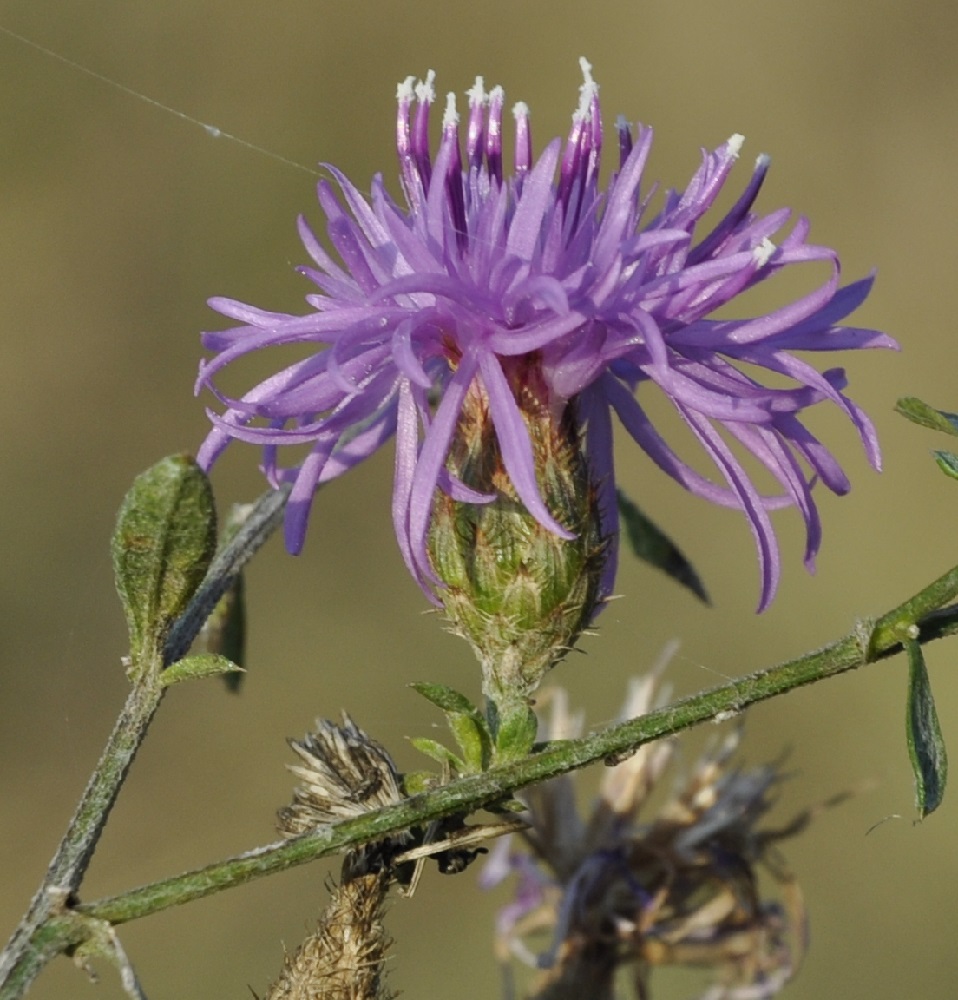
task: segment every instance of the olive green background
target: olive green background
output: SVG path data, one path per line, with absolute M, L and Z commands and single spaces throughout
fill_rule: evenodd
M 623 438 L 620 456 L 623 485 L 680 541 L 706 579 L 715 607 L 705 610 L 667 581 L 625 558 L 617 589 L 623 596 L 600 619 L 599 634 L 555 673 L 597 723 L 614 715 L 629 676 L 649 666 L 668 639 L 682 639 L 670 679 L 686 693 L 822 644 L 900 601 L 957 561 L 958 485 L 938 474 L 927 452 L 949 443 L 894 416 L 895 397 L 917 393 L 941 408 L 958 409 L 954 322 L 958 149 L 958 8 L 928 0 L 665 0 L 579 4 L 525 0 L 460 3 L 85 0 L 81 3 L 23 1 L 3 4 L 0 24 L 171 107 L 309 167 L 321 159 L 341 166 L 362 188 L 379 169 L 393 182 L 395 82 L 434 67 L 440 93 L 469 88 L 476 73 L 530 104 L 536 148 L 566 128 L 577 98 L 579 54 L 592 60 L 609 124 L 620 111 L 657 128 L 649 175 L 682 186 L 706 147 L 742 131 L 748 142 L 730 186 L 738 193 L 758 152 L 774 156 L 760 210 L 789 205 L 812 216 L 814 240 L 839 248 L 848 279 L 879 269 L 877 287 L 856 320 L 894 333 L 904 352 L 846 356 L 854 397 L 874 415 L 885 449 L 885 473 L 870 472 L 847 422 L 824 411 L 812 421 L 845 462 L 855 488 L 844 500 L 821 494 L 825 541 L 816 578 L 803 573 L 798 515 L 778 514 L 786 572 L 772 610 L 756 618 L 758 579 L 751 539 L 742 518 L 684 494 Z M 305 258 L 294 229 L 298 210 L 317 221 L 311 176 L 187 123 L 8 37 L 0 35 L 0 477 L 0 936 L 6 937 L 34 890 L 125 695 L 123 622 L 113 591 L 108 545 L 114 512 L 133 475 L 166 453 L 197 448 L 206 427 L 203 404 L 191 396 L 201 329 L 221 322 L 204 305 L 216 293 L 295 313 L 307 286 L 291 269 Z M 272 840 L 274 812 L 290 795 L 285 736 L 301 735 L 315 716 L 347 708 L 409 768 L 418 762 L 404 737 L 430 734 L 439 719 L 405 684 L 428 678 L 475 693 L 479 682 L 467 649 L 444 632 L 401 565 L 390 528 L 391 447 L 318 498 L 305 554 L 294 560 L 272 543 L 249 574 L 249 674 L 238 698 L 214 681 L 182 686 L 166 700 L 120 800 L 82 891 L 89 900 Z M 951 1000 L 957 987 L 958 789 L 924 825 L 914 825 L 913 791 L 904 739 L 905 662 L 893 661 L 793 694 L 751 712 L 744 757 L 758 762 L 791 750 L 776 819 L 872 778 L 876 787 L 820 819 L 784 853 L 801 878 L 812 914 L 812 954 L 788 997 Z M 264 989 L 323 901 L 325 869 L 313 865 L 121 929 L 150 998 L 245 996 Z M 499 996 L 491 945 L 492 915 L 507 893 L 480 894 L 473 871 L 453 879 L 429 872 L 414 899 L 392 904 L 393 984 L 412 999 Z M 958 748 L 958 644 L 928 650 L 945 735 Z M 98 993 L 61 959 L 34 986 L 35 998 L 120 997 L 115 975 L 104 966 Z M 252 449 L 234 448 L 213 477 L 221 501 L 251 498 L 262 490 Z M 766 309 L 810 288 L 825 275 L 811 269 L 752 296 L 749 308 Z M 690 995 L 664 977 L 656 999 Z

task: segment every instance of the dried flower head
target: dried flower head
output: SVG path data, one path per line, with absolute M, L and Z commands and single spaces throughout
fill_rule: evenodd
M 724 187 L 744 140 L 737 134 L 704 157 L 684 191 L 668 190 L 657 212 L 642 184 L 652 141 L 650 128 L 615 122 L 619 167 L 604 188 L 599 181 L 604 122 L 589 65 L 582 59 L 584 82 L 566 145 L 556 139 L 534 158 L 527 106 L 515 105 L 515 159 L 511 177 L 503 166 L 503 89 L 471 88 L 464 151 L 454 96 L 448 98 L 436 160 L 429 148 L 429 116 L 435 97 L 432 72 L 418 85 L 410 77 L 398 89 L 397 145 L 406 205 L 396 204 L 377 175 L 368 199 L 335 167 L 327 167 L 342 197 L 323 179 L 317 191 L 337 263 L 302 219 L 299 233 L 316 266 L 300 269 L 318 288 L 302 317 L 270 312 L 229 299 L 212 298 L 211 306 L 238 325 L 202 338 L 215 357 L 202 363 L 196 388 L 210 387 L 225 407 L 197 456 L 207 469 L 234 438 L 263 446 L 263 468 L 271 484 L 293 483 L 285 522 L 287 547 L 300 551 L 315 490 L 371 455 L 395 433 L 397 444 L 392 512 L 399 545 L 410 572 L 434 601 L 443 586 L 427 543 L 437 495 L 476 506 L 514 497 L 543 528 L 565 540 L 582 528 L 551 508 L 533 446 L 529 413 L 567 421 L 582 441 L 606 546 L 600 594 L 611 591 L 618 532 L 612 448 L 612 413 L 658 466 L 690 492 L 744 512 L 759 551 L 762 609 L 774 595 L 781 567 L 769 510 L 794 505 L 806 523 L 805 564 L 812 569 L 821 534 L 811 486 L 817 481 L 841 495 L 850 485 L 836 459 L 799 419 L 804 410 L 824 400 L 835 404 L 857 428 L 870 463 L 881 465 L 876 435 L 868 418 L 846 395 L 843 369 L 820 372 L 791 353 L 898 346 L 879 331 L 836 325 L 866 299 L 871 277 L 840 288 L 837 253 L 807 242 L 810 224 L 803 217 L 773 243 L 791 215 L 785 208 L 763 216 L 751 213 L 770 162 L 761 156 L 736 204 L 703 235 L 696 230 Z M 713 319 L 714 312 L 787 267 L 820 262 L 830 273 L 818 289 L 761 317 Z M 447 461 L 466 414 L 483 409 L 508 487 L 479 488 L 463 481 Z M 658 386 L 717 468 L 719 483 L 702 476 L 665 442 L 636 396 Z M 307 353 L 236 399 L 216 389 L 213 379 L 238 357 L 295 343 Z M 731 444 L 750 454 L 778 481 L 779 495 L 761 495 Z M 278 451 L 284 445 L 309 446 L 308 455 L 283 468 Z M 752 376 L 764 368 L 783 384 L 770 389 Z
M 531 827 L 522 835 L 531 853 L 517 849 L 515 840 L 497 845 L 483 873 L 484 885 L 494 885 L 512 873 L 519 878 L 516 899 L 499 913 L 497 951 L 504 962 L 515 956 L 541 971 L 531 994 L 541 1000 L 579 997 L 612 998 L 616 969 L 630 966 L 638 998 L 647 998 L 650 970 L 659 965 L 688 965 L 712 970 L 714 983 L 701 1000 L 755 1000 L 773 996 L 797 971 L 805 945 L 805 917 L 799 887 L 770 854 L 771 844 L 803 827 L 811 814 L 806 812 L 782 830 L 758 829 L 758 823 L 771 804 L 771 793 L 781 777 L 777 767 L 731 768 L 728 763 L 739 742 L 739 729 L 707 751 L 672 797 L 652 817 L 639 819 L 641 811 L 672 758 L 676 744 L 668 740 L 645 745 L 635 755 L 605 772 L 597 805 L 585 821 L 578 813 L 571 777 L 555 779 L 525 792 Z M 552 694 L 552 716 L 547 738 L 568 738 L 578 735 L 583 720 L 568 714 L 564 691 Z M 622 717 L 638 716 L 653 707 L 655 675 L 633 682 Z M 760 864 L 778 881 L 782 902 L 762 897 L 757 878 Z M 536 954 L 528 939 L 551 933 L 551 946 Z
M 319 718 L 314 729 L 300 741 L 290 739 L 288 743 L 303 763 L 288 767 L 303 783 L 295 789 L 292 804 L 278 811 L 278 827 L 284 836 L 295 837 L 336 821 L 357 817 L 369 811 L 395 804 L 403 800 L 400 775 L 388 751 L 369 736 L 344 711 L 341 725 Z M 368 845 L 349 855 L 344 871 L 351 875 L 379 866 L 384 854 L 391 855 L 398 846 L 408 842 L 411 835 L 404 833 L 390 838 L 387 844 Z

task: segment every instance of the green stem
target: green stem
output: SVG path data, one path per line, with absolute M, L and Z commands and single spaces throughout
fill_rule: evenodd
M 6 966 L 0 965 L 0 1000 L 18 1000 L 47 960 L 83 941 L 83 921 L 93 918 L 122 923 L 408 829 L 451 814 L 467 814 L 507 797 L 516 790 L 601 760 L 611 763 L 636 751 L 642 745 L 759 702 L 898 653 L 905 637 L 923 643 L 958 632 L 958 605 L 941 607 L 958 596 L 958 567 L 870 626 L 862 626 L 825 648 L 700 693 L 585 738 L 549 746 L 537 754 L 481 774 L 469 776 L 386 808 L 327 827 L 293 841 L 275 844 L 113 897 L 69 907 L 69 900 L 46 891 L 59 886 L 76 890 L 125 773 L 159 702 L 160 691 L 133 692 L 33 907 L 3 955 Z
M 249 853 L 109 898 L 79 905 L 77 912 L 116 923 L 121 923 L 335 853 L 448 815 L 469 813 L 507 797 L 516 790 L 602 760 L 612 763 L 634 752 L 644 744 L 806 685 L 897 654 L 902 647 L 893 627 L 904 628 L 903 613 L 911 601 L 882 617 L 873 628 L 859 628 L 825 648 L 708 690 L 582 739 L 562 742 L 515 763 L 463 778 L 384 809 L 332 825 L 293 841 L 266 846 Z M 936 614 L 918 628 L 917 641 L 923 643 L 958 632 L 958 607 L 951 607 Z
M 146 665 L 135 673 L 137 678 L 44 878 L 28 910 L 0 955 L 0 1000 L 14 1000 L 22 996 L 46 962 L 59 953 L 83 940 L 87 932 L 69 915 L 72 898 L 78 890 L 123 783 L 161 701 L 164 690 L 160 681 L 161 670 L 186 653 L 211 610 L 241 568 L 279 525 L 289 490 L 267 492 L 257 501 L 242 528 L 212 563 L 205 579 L 182 616 L 170 630 L 161 660 Z
M 21 992 L 31 983 L 47 961 L 64 947 L 37 949 L 30 941 L 49 919 L 63 912 L 81 883 L 125 778 L 164 694 L 156 671 L 146 671 L 130 693 L 74 814 L 25 917 L 0 956 L 0 998 L 19 996 L 20 992 L 9 993 L 7 988 L 8 976 L 19 984 Z

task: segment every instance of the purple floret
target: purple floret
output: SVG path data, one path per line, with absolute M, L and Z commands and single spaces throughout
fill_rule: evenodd
M 769 165 L 761 156 L 740 199 L 707 234 L 696 237 L 696 226 L 715 201 L 739 153 L 740 135 L 707 154 L 684 191 L 668 191 L 655 215 L 641 186 L 652 139 L 651 128 L 616 123 L 620 168 L 603 190 L 598 179 L 603 130 L 596 85 L 583 59 L 584 84 L 565 147 L 556 138 L 534 159 L 525 105 L 516 105 L 515 170 L 504 176 L 502 151 L 503 89 L 485 92 L 480 79 L 470 92 L 464 157 L 453 95 L 449 96 L 435 161 L 427 142 L 434 74 L 415 86 L 411 77 L 398 87 L 397 143 L 406 205 L 396 204 L 377 175 L 368 199 L 333 166 L 317 188 L 336 262 L 301 218 L 299 235 L 316 266 L 299 269 L 320 291 L 306 296 L 311 311 L 302 316 L 271 313 L 229 299 L 213 298 L 210 306 L 239 325 L 202 337 L 214 357 L 202 363 L 196 389 L 210 388 L 225 407 L 199 452 L 199 462 L 208 469 L 234 438 L 263 446 L 263 469 L 270 484 L 293 483 L 286 518 L 286 547 L 301 550 L 315 489 L 365 459 L 396 435 L 393 523 L 407 568 L 432 599 L 437 585 L 426 547 L 435 490 L 464 501 L 484 504 L 496 498 L 471 490 L 446 470 L 446 459 L 466 393 L 478 379 L 485 393 L 505 470 L 527 510 L 547 529 L 568 538 L 539 496 L 531 444 L 513 387 L 533 368 L 557 417 L 574 404 L 611 549 L 601 591 L 612 590 L 617 534 L 611 413 L 661 469 L 697 496 L 744 511 L 759 552 L 762 610 L 774 596 L 781 567 L 769 510 L 795 505 L 806 523 L 805 564 L 812 570 L 822 531 L 811 488 L 817 480 L 839 495 L 850 486 L 836 459 L 799 420 L 801 410 L 829 399 L 851 418 L 873 467 L 880 468 L 880 453 L 871 421 L 846 395 L 843 369 L 816 370 L 791 352 L 898 347 L 881 331 L 837 325 L 867 297 L 872 277 L 840 288 L 837 252 L 807 243 L 809 224 L 803 217 L 773 243 L 791 216 L 787 209 L 760 216 L 751 212 Z M 825 283 L 805 297 L 763 316 L 739 320 L 709 318 L 716 310 L 788 265 L 822 261 L 831 271 Z M 717 483 L 697 473 L 663 440 L 638 400 L 645 383 L 659 386 L 721 473 Z M 235 399 L 216 390 L 213 377 L 237 357 L 287 343 L 306 346 L 306 356 Z M 731 446 L 731 437 L 776 478 L 782 491 L 776 496 L 761 496 Z M 790 388 L 768 388 L 739 369 L 736 361 L 786 377 Z M 281 467 L 278 450 L 281 445 L 309 445 L 307 457 Z

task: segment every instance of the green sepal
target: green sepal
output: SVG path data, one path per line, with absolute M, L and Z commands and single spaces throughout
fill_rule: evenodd
M 895 403 L 895 410 L 912 422 L 921 426 L 946 433 L 958 437 L 958 414 L 937 410 L 915 397 L 902 397 Z
M 538 720 L 533 710 L 529 706 L 521 705 L 513 708 L 506 714 L 497 715 L 495 731 L 495 757 L 498 765 L 526 757 L 531 751 L 535 742 L 538 726 Z
M 455 776 L 465 771 L 465 763 L 442 744 L 435 740 L 424 738 L 411 738 L 410 742 L 415 748 L 441 765 L 448 765 Z
M 190 456 L 169 456 L 138 476 L 120 506 L 112 542 L 115 582 L 127 620 L 130 642 L 131 676 L 141 673 L 149 663 L 158 663 L 166 634 L 202 582 L 215 550 L 216 517 L 212 492 L 208 478 Z
M 675 543 L 656 525 L 619 489 L 616 494 L 621 523 L 625 529 L 625 537 L 634 555 L 661 571 L 686 588 L 706 604 L 711 604 L 706 590 L 693 566 Z
M 954 479 L 958 479 L 958 456 L 951 452 L 936 450 L 933 453 L 937 466 L 948 476 Z
M 214 653 L 198 653 L 184 658 L 172 664 L 162 672 L 160 679 L 162 687 L 167 687 L 184 680 L 227 675 L 235 673 L 244 673 L 243 668 L 224 656 Z
M 463 773 L 480 773 L 488 768 L 492 754 L 492 737 L 485 719 L 480 711 L 462 694 L 444 685 L 420 682 L 409 685 L 443 711 L 463 757 Z
M 941 804 L 946 786 L 948 765 L 946 751 L 921 646 L 915 639 L 906 639 L 903 643 L 909 662 L 909 686 L 907 702 L 906 736 L 916 787 L 916 804 L 921 818 L 925 818 Z

